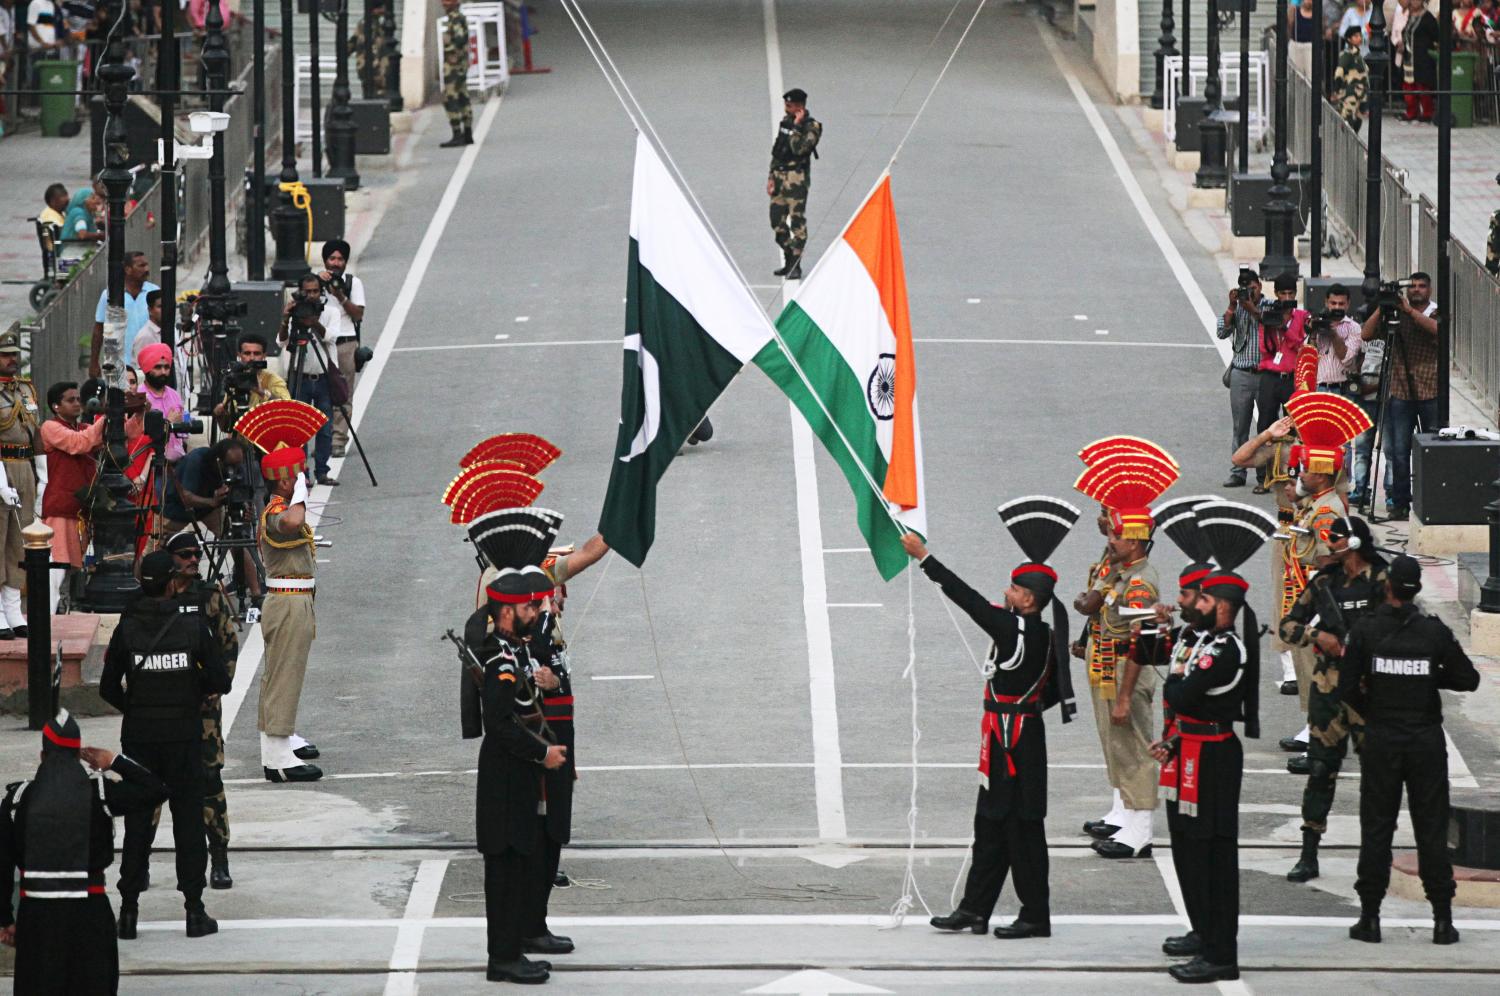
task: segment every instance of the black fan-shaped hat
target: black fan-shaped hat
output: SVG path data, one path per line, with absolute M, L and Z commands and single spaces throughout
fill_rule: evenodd
M 1194 510 L 1198 531 L 1212 554 L 1212 559 L 1221 570 L 1232 572 L 1247 560 L 1277 531 L 1277 520 L 1261 509 L 1245 504 L 1219 499 L 1212 499 L 1198 504 Z
M 1195 509 L 1203 503 L 1215 500 L 1212 496 L 1198 495 L 1167 500 L 1153 507 L 1151 511 L 1158 532 L 1164 532 L 1191 562 L 1205 562 L 1212 559 L 1212 552 L 1202 535 L 1195 514 Z
M 496 569 L 517 568 L 540 565 L 546 557 L 556 538 L 564 517 L 561 513 L 536 507 L 497 510 L 474 519 L 467 527 L 469 537 L 484 560 Z
M 1046 496 L 1027 496 L 1002 504 L 997 510 L 1002 522 L 1014 540 L 1029 560 L 1036 563 L 1045 563 L 1080 518 L 1080 510 L 1066 501 Z

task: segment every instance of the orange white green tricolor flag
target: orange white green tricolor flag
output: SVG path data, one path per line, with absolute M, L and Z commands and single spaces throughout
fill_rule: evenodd
M 780 338 L 797 362 L 793 365 L 775 339 L 757 353 L 754 360 L 793 401 L 840 467 L 855 495 L 859 527 L 884 579 L 894 578 L 908 564 L 892 515 L 906 528 L 926 536 L 922 457 L 916 393 L 916 371 L 899 234 L 888 175 L 883 178 L 777 320 Z

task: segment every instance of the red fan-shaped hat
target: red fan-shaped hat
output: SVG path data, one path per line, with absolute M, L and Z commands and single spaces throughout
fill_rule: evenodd
M 1123 453 L 1138 453 L 1155 457 L 1177 468 L 1176 462 L 1165 449 L 1143 438 L 1127 435 L 1116 435 L 1097 440 L 1089 444 L 1079 451 L 1079 457 L 1086 465 L 1091 465 L 1105 457 Z
M 260 468 L 262 476 L 269 480 L 286 481 L 294 479 L 306 469 L 306 450 L 300 446 L 285 446 L 260 458 Z
M 536 435 L 527 433 L 503 433 L 484 440 L 472 448 L 460 461 L 460 466 L 466 468 L 477 462 L 499 460 L 512 461 L 528 474 L 535 476 L 561 456 L 561 450 L 548 441 Z
M 239 418 L 234 427 L 236 432 L 263 452 L 269 454 L 284 447 L 302 448 L 327 421 L 326 416 L 311 404 L 293 400 L 274 400 L 257 405 Z
M 1319 356 L 1316 346 L 1311 343 L 1304 343 L 1299 349 L 1296 357 L 1294 373 L 1294 391 L 1316 391 L 1318 387 L 1318 376 Z
M 465 470 L 449 485 L 443 496 L 444 503 L 452 507 L 451 521 L 456 524 L 466 524 L 480 515 L 501 509 L 529 506 L 543 490 L 544 485 L 534 477 L 511 468 L 478 462 Z
M 1311 473 L 1334 474 L 1343 466 L 1344 445 L 1372 427 L 1372 421 L 1359 405 L 1346 397 L 1326 392 L 1298 392 L 1285 405 L 1294 421 L 1301 444 L 1292 447 L 1288 462 L 1293 466 Z
M 1148 444 L 1153 452 L 1122 450 L 1101 454 L 1075 482 L 1075 489 L 1110 509 L 1112 533 L 1124 539 L 1149 539 L 1154 525 L 1149 506 L 1179 478 L 1179 468 L 1170 454 L 1153 444 Z

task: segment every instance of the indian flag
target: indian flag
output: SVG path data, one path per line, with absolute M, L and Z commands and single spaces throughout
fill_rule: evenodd
M 792 400 L 842 470 L 855 496 L 859 526 L 882 576 L 889 581 L 908 563 L 893 517 L 909 530 L 926 535 L 924 488 L 916 387 L 916 371 L 899 234 L 888 178 L 886 174 L 777 320 L 780 342 L 770 342 L 753 358 Z
M 654 539 L 657 484 L 681 446 L 742 367 L 761 352 L 774 333 L 767 317 L 645 137 L 638 134 L 630 221 L 620 428 L 599 530 L 613 549 L 640 567 Z

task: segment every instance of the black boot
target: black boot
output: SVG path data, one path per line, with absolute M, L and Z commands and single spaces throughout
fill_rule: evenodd
M 126 906 L 123 900 L 117 919 L 117 937 L 122 940 L 133 940 L 137 938 L 138 910 L 134 905 Z
M 190 938 L 207 936 L 218 932 L 218 922 L 207 914 L 201 899 L 188 899 L 185 904 L 186 914 L 186 935 Z
M 1239 970 L 1237 965 L 1219 965 L 1208 962 L 1200 956 L 1185 963 L 1173 964 L 1168 970 L 1170 975 L 1179 982 L 1190 984 L 1200 984 L 1239 979 Z
M 997 939 L 1013 939 L 1046 938 L 1051 937 L 1050 922 L 1040 923 L 1027 922 L 1018 918 L 1008 925 L 997 926 L 992 933 Z
M 1459 943 L 1459 933 L 1453 925 L 1451 904 L 1451 900 L 1443 902 L 1433 902 L 1433 908 L 1434 922 L 1433 943 L 1439 945 L 1449 945 Z
M 795 260 L 795 254 L 789 250 L 783 249 L 783 264 L 781 268 L 773 271 L 773 276 L 785 276 L 791 269 Z
M 785 280 L 802 280 L 801 259 L 801 250 L 794 252 L 788 252 L 790 264 L 785 273 Z
M 1197 957 L 1202 951 L 1202 941 L 1195 931 L 1190 931 L 1186 934 L 1167 938 L 1162 945 L 1162 951 L 1169 956 L 1176 957 Z
M 1367 910 L 1362 912 L 1359 922 L 1349 928 L 1349 938 L 1367 943 L 1381 943 L 1381 935 L 1378 911 L 1372 913 Z
M 227 855 L 227 845 L 214 844 L 209 847 L 210 861 L 209 885 L 213 889 L 219 890 L 232 888 L 233 884 L 229 869 Z
M 465 146 L 471 144 L 471 139 L 466 129 L 455 127 L 451 138 L 447 141 L 440 143 L 440 148 L 451 148 Z
M 933 916 L 929 922 L 932 926 L 941 930 L 954 931 L 968 930 L 975 934 L 985 934 L 988 929 L 988 918 L 959 908 L 945 916 Z
M 1319 877 L 1318 850 L 1321 832 L 1303 829 L 1303 844 L 1299 860 L 1287 874 L 1288 882 L 1301 883 Z

